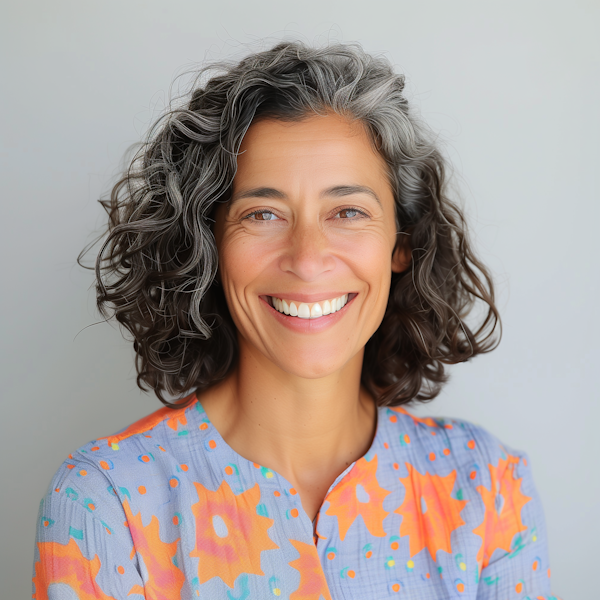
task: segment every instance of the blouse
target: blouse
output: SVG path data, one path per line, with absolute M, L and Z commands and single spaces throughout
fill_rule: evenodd
M 313 523 L 304 511 L 298 494 L 287 480 L 269 467 L 250 462 L 226 444 L 196 398 L 187 408 L 158 410 L 119 433 L 91 442 L 70 455 L 58 470 L 39 508 L 32 594 L 36 600 L 189 600 L 198 598 L 212 600 L 333 600 L 552 599 L 544 517 L 526 454 L 509 449 L 479 426 L 456 419 L 417 418 L 402 408 L 379 408 L 376 434 L 368 452 L 339 475 L 330 488 Z

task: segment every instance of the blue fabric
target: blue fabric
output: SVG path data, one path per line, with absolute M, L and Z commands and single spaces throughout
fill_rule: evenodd
M 60 468 L 40 506 L 34 572 L 34 599 L 159 599 L 260 600 L 270 598 L 356 600 L 398 598 L 418 600 L 535 598 L 552 599 L 544 515 L 525 454 L 509 449 L 480 427 L 459 420 L 417 419 L 400 408 L 379 408 L 376 436 L 368 453 L 343 472 L 330 488 L 314 524 L 303 510 L 299 496 L 287 480 L 267 467 L 247 461 L 229 447 L 209 421 L 198 400 L 183 410 L 162 409 L 115 435 L 89 443 L 72 454 Z

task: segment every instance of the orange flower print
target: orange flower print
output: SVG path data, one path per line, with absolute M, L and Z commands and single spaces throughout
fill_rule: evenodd
M 422 476 L 410 463 L 405 463 L 408 470 L 408 476 L 400 479 L 406 491 L 405 497 L 401 506 L 394 511 L 403 516 L 400 528 L 400 536 L 409 536 L 409 550 L 411 558 L 427 547 L 433 561 L 436 561 L 436 554 L 440 549 L 451 554 L 451 533 L 465 523 L 459 515 L 468 501 L 455 499 L 451 495 L 456 478 L 456 471 L 452 471 L 448 476 L 431 475 L 427 472 Z
M 233 589 L 236 578 L 242 573 L 264 575 L 260 565 L 261 553 L 265 550 L 280 548 L 270 538 L 267 531 L 274 523 L 273 519 L 258 514 L 257 509 L 260 499 L 261 492 L 258 484 L 236 496 L 225 480 L 215 492 L 211 491 L 199 483 L 194 482 L 200 501 L 191 507 L 196 521 L 196 547 L 189 556 L 199 558 L 199 580 L 201 584 L 215 577 L 220 577 L 227 586 Z
M 54 542 L 45 542 L 37 543 L 41 559 L 35 563 L 35 574 L 33 580 L 35 587 L 35 593 L 32 597 L 36 600 L 49 600 L 47 592 L 49 586 L 54 583 L 68 584 L 80 600 L 116 600 L 111 596 L 105 595 L 95 581 L 102 563 L 96 554 L 90 561 L 84 557 L 75 539 L 71 538 L 67 544 L 61 544 Z
M 349 473 L 338 484 L 326 498 L 331 503 L 325 514 L 337 517 L 340 539 L 343 541 L 350 527 L 360 514 L 368 530 L 373 536 L 384 537 L 386 534 L 383 528 L 383 521 L 389 513 L 383 509 L 383 501 L 391 492 L 380 487 L 376 477 L 378 460 L 376 455 L 369 462 L 363 457 L 357 461 Z
M 178 409 L 172 409 L 168 407 L 162 408 L 139 420 L 120 433 L 106 437 L 97 438 L 100 440 L 106 439 L 109 446 L 116 444 L 129 437 L 151 430 L 163 421 L 167 420 L 167 425 L 177 432 L 178 424 L 187 425 L 187 418 L 185 414 L 188 407 Z
M 429 417 L 420 418 L 415 416 L 410 413 L 405 409 L 401 407 L 389 407 L 388 410 L 405 415 L 411 418 L 414 423 L 420 423 L 426 425 L 430 427 L 439 428 L 440 426 L 433 418 Z
M 300 575 L 300 583 L 297 589 L 289 595 L 290 600 L 319 600 L 323 598 L 326 600 L 332 600 L 326 580 L 315 545 L 289 539 L 289 541 L 300 554 L 300 557 L 289 563 L 291 567 L 299 571 Z
M 500 459 L 496 468 L 488 464 L 491 478 L 491 487 L 490 491 L 484 485 L 476 487 L 485 506 L 485 515 L 482 523 L 472 532 L 482 538 L 482 543 L 477 555 L 477 560 L 484 568 L 488 565 L 494 551 L 500 549 L 510 552 L 512 541 L 515 535 L 527 529 L 521 519 L 521 511 L 523 506 L 532 499 L 524 495 L 520 490 L 522 479 L 515 477 L 514 466 L 519 463 L 520 458 L 508 455 L 506 459 Z
M 166 543 L 161 540 L 159 534 L 159 519 L 153 515 L 147 527 L 142 524 L 141 512 L 134 516 L 126 499 L 123 504 L 135 550 L 142 558 L 148 574 L 148 579 L 144 586 L 146 597 L 153 600 L 170 600 L 174 598 L 179 598 L 185 577 L 181 570 L 174 565 L 173 559 L 177 551 L 178 539 L 170 543 Z

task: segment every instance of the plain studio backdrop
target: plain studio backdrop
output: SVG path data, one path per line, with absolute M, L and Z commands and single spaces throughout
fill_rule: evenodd
M 157 399 L 136 389 L 131 344 L 123 341 L 116 326 L 97 322 L 91 274 L 75 265 L 76 255 L 105 225 L 104 215 L 97 201 L 114 182 L 123 155 L 167 105 L 173 78 L 205 61 L 241 56 L 282 39 L 301 39 L 307 42 L 360 41 L 368 52 L 385 54 L 407 78 L 407 96 L 435 131 L 454 165 L 477 247 L 495 274 L 504 324 L 504 338 L 497 351 L 451 369 L 452 379 L 438 399 L 418 409 L 419 414 L 460 417 L 481 424 L 510 446 L 528 452 L 545 509 L 555 594 L 573 600 L 597 596 L 597 545 L 600 538 L 600 487 L 597 425 L 600 415 L 597 379 L 599 285 L 600 45 L 598 0 L 561 2 L 336 1 L 310 0 L 293 3 L 270 0 L 223 2 L 158 0 L 4 2 L 1 7 L 2 76 L 1 225 L 2 403 L 1 598 L 30 598 L 35 523 L 39 503 L 54 472 L 69 453 L 88 441 L 118 430 L 160 406 Z

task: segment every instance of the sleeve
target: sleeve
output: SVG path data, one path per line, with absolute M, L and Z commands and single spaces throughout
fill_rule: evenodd
M 481 467 L 484 473 L 481 484 L 475 487 L 484 506 L 484 521 L 473 531 L 482 539 L 478 557 L 481 567 L 477 596 L 477 600 L 504 600 L 508 598 L 535 598 L 541 600 L 560 600 L 551 593 L 550 571 L 547 536 L 542 505 L 534 483 L 528 458 L 524 453 L 508 449 L 489 434 L 481 431 L 473 434 L 482 453 Z
M 102 474 L 95 471 L 88 465 L 72 460 L 63 465 L 54 478 L 49 490 L 40 505 L 37 526 L 33 579 L 33 599 L 40 600 L 138 600 L 145 598 L 143 583 L 123 509 L 118 498 Z

